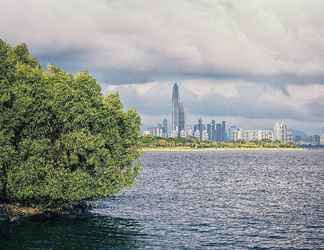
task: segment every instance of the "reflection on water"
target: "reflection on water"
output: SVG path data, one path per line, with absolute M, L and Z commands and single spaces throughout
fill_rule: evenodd
M 115 249 L 119 250 L 136 249 L 308 249 L 324 249 L 324 150 L 319 150 L 305 151 L 242 151 L 158 153 L 157 152 L 147 153 L 142 157 L 143 170 L 134 187 L 127 191 L 101 202 L 91 215 L 76 219 L 63 218 L 50 221 L 24 221 L 20 224 L 0 227 L 7 233 L 0 235 L 0 249 Z
M 0 249 L 20 250 L 25 249 L 126 249 L 137 249 L 141 247 L 140 240 L 137 240 L 146 237 L 140 233 L 139 225 L 136 221 L 131 219 L 114 218 L 92 215 L 74 219 L 68 218 L 59 218 L 52 220 L 39 221 L 31 220 L 23 221 L 17 224 L 8 224 L 3 222 L 1 226 L 2 233 L 0 237 Z

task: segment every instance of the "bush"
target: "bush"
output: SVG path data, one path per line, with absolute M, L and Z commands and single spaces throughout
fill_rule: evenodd
M 102 95 L 100 87 L 95 80 L 86 72 L 71 75 L 52 65 L 45 69 L 40 66 L 36 59 L 31 56 L 25 44 L 13 48 L 0 39 L 0 201 L 10 203 L 15 202 L 40 207 L 59 207 L 63 205 L 82 200 L 104 198 L 120 190 L 124 187 L 132 184 L 139 170 L 139 165 L 137 160 L 139 156 L 139 136 L 140 116 L 132 109 L 124 113 L 118 94 Z

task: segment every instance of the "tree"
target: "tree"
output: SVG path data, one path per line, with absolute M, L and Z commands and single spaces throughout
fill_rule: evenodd
M 86 72 L 71 75 L 52 65 L 45 69 L 40 66 L 36 59 L 32 57 L 24 43 L 13 48 L 0 39 L 0 198 L 2 202 L 13 203 L 18 202 L 25 205 L 46 208 L 59 207 L 63 205 L 82 200 L 104 198 L 132 184 L 139 170 L 139 134 L 140 118 L 136 111 L 131 109 L 125 112 L 119 98 L 118 94 L 102 95 L 100 87 L 95 80 Z

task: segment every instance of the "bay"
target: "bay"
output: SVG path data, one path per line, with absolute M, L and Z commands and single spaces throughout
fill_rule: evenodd
M 76 218 L 59 218 L 54 220 L 40 221 L 29 220 L 16 224 L 2 226 L 0 238 L 0 249 L 154 249 L 319 249 L 324 248 L 324 150 L 248 151 L 232 151 L 192 152 L 147 152 L 141 158 L 143 169 L 134 186 L 128 190 L 100 202 L 90 215 Z

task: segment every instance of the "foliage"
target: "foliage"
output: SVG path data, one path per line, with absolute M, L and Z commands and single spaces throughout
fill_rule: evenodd
M 268 140 L 258 141 L 246 142 L 242 141 L 234 142 L 225 141 L 227 142 L 205 141 L 201 141 L 196 138 L 165 138 L 149 136 L 142 136 L 140 142 L 141 140 L 141 146 L 144 147 L 156 148 L 157 147 L 177 147 L 200 148 L 293 148 L 297 146 L 290 144 L 283 144 L 278 141 L 273 142 Z
M 106 197 L 126 186 L 131 185 L 139 170 L 139 136 L 140 116 L 133 110 L 123 111 L 123 107 L 118 94 L 102 95 L 100 87 L 95 80 L 86 72 L 71 75 L 52 65 L 45 69 L 40 66 L 36 59 L 31 56 L 25 44 L 19 45 L 13 48 L 0 39 L 0 199 L 4 202 L 17 202 L 27 205 L 42 207 L 57 207 L 77 201 L 88 199 L 94 199 Z

